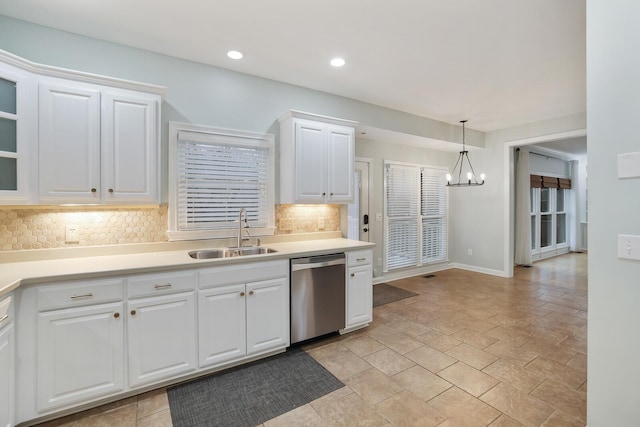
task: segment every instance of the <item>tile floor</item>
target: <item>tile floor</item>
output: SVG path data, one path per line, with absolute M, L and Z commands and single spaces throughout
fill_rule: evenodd
M 427 426 L 546 426 L 584 426 L 586 421 L 587 281 L 587 254 L 569 254 L 536 263 L 533 268 L 516 268 L 515 278 L 507 279 L 459 270 L 439 271 L 433 279 L 417 277 L 395 281 L 390 284 L 416 292 L 420 295 L 374 308 L 374 322 L 368 328 L 340 337 L 333 337 L 304 347 L 310 354 L 344 383 L 344 388 L 264 423 L 263 427 L 290 426 L 366 425 Z M 47 423 L 48 426 L 172 426 L 166 392 L 158 390 Z

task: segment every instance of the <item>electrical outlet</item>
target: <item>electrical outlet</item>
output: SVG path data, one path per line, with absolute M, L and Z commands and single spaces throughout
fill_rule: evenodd
M 325 227 L 325 218 L 321 216 L 317 218 L 317 228 L 320 229 L 324 229 Z
M 375 221 L 378 222 L 382 222 L 382 213 L 376 213 L 375 216 Z
M 468 249 L 468 255 L 471 256 L 473 255 L 473 253 L 472 249 Z
M 68 243 L 78 243 L 79 241 L 79 226 L 77 225 L 66 225 L 65 234 L 65 242 Z

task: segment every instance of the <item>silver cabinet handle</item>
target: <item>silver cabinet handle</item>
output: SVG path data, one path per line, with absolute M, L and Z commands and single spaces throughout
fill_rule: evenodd
M 172 284 L 171 283 L 168 283 L 164 284 L 156 284 L 153 288 L 157 290 L 170 288 L 172 287 Z
M 88 293 L 86 294 L 78 295 L 74 295 L 70 297 L 72 300 L 84 298 L 89 298 L 93 297 L 93 295 L 92 293 Z
M 357 262 L 361 262 L 366 260 L 366 258 L 357 258 L 356 260 Z
M 8 314 L 6 314 L 0 318 L 0 323 L 1 323 L 7 319 L 9 317 Z
M 355 273 L 351 273 L 351 277 L 355 277 Z

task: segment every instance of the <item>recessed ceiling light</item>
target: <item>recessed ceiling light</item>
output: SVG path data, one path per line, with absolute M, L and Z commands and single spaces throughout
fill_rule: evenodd
M 331 59 L 330 64 L 334 67 L 340 67 L 344 66 L 346 62 L 343 58 L 339 57 L 338 57 Z
M 231 59 L 238 60 L 243 58 L 243 54 L 241 52 L 233 50 L 231 50 L 227 52 L 227 56 Z

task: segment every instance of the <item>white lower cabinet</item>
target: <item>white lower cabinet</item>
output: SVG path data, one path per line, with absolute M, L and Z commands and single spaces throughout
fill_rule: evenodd
M 195 297 L 193 292 L 131 300 L 127 302 L 128 320 L 128 367 L 129 387 L 134 388 L 196 370 L 196 342 Z
M 240 359 L 244 357 L 280 348 L 285 349 L 289 344 L 289 297 L 288 260 L 249 265 L 224 267 L 202 270 L 200 274 L 200 286 L 198 306 L 199 326 L 199 367 L 213 366 Z M 262 277 L 271 277 L 266 280 L 257 280 Z
M 124 391 L 124 369 L 123 302 L 65 309 L 39 313 L 37 323 L 37 405 L 40 413 L 56 408 L 79 404 L 101 397 Z
M 373 296 L 372 273 L 372 250 L 362 250 L 347 253 L 346 314 L 346 329 L 349 329 L 365 325 L 372 321 Z
M 10 309 L 11 297 L 0 301 L 0 426 L 5 427 L 14 425 L 14 383 L 15 361 L 14 349 L 15 351 L 13 320 Z

